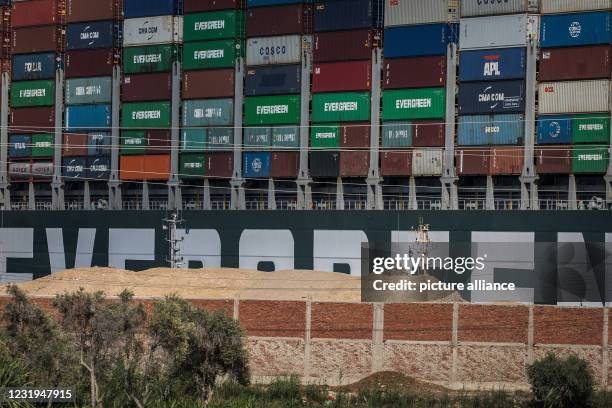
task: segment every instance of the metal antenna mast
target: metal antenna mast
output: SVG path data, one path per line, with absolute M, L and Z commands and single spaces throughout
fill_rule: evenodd
M 168 242 L 168 255 L 167 261 L 172 269 L 176 269 L 183 266 L 183 258 L 180 254 L 180 249 L 178 244 L 184 240 L 184 237 L 178 238 L 177 231 L 177 227 L 183 225 L 184 221 L 181 216 L 179 211 L 177 210 L 171 213 L 170 217 L 163 219 L 163 228 L 166 232 L 166 242 Z

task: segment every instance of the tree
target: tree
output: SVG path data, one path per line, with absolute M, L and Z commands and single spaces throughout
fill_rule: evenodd
M 177 395 L 195 395 L 202 401 L 208 401 L 213 387 L 219 377 L 226 375 L 245 385 L 249 378 L 247 353 L 243 344 L 244 334 L 238 323 L 220 311 L 210 313 L 205 310 L 194 308 L 190 303 L 175 296 L 171 296 L 155 304 L 149 327 L 149 334 L 152 344 L 151 352 L 160 358 L 160 367 L 169 383 L 165 393 Z

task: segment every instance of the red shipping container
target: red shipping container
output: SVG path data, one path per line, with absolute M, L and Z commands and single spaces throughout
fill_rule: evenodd
M 239 9 L 239 10 L 244 8 L 245 0 L 184 0 L 184 10 L 185 14 L 190 13 L 208 11 L 218 10 L 235 9 Z
M 381 176 L 410 176 L 412 172 L 412 151 L 390 151 L 380 153 L 380 170 Z
M 234 83 L 235 74 L 234 69 L 223 69 L 219 70 L 187 71 L 183 73 L 182 90 L 182 99 L 196 99 L 234 97 L 234 90 L 235 82 Z
M 380 33 L 375 30 L 357 30 L 353 31 L 328 32 L 318 33 L 314 34 L 313 57 L 314 63 L 323 62 L 337 61 L 360 60 L 372 59 L 372 49 L 376 47 L 380 40 Z
M 523 147 L 506 147 L 502 148 L 496 148 L 492 149 L 491 166 L 490 164 L 491 175 L 517 175 L 522 174 L 524 159 Z
M 577 47 L 546 49 L 541 51 L 539 80 L 544 81 L 576 80 L 585 79 L 595 79 L 604 78 L 609 79 L 612 73 L 610 57 L 611 51 L 611 46 L 607 45 L 601 46 Z
M 32 108 L 12 108 L 9 115 L 9 120 L 11 128 L 10 133 L 19 133 L 24 134 L 38 132 L 53 133 L 55 128 L 55 107 L 34 107 Z
M 271 160 L 271 177 L 276 178 L 296 178 L 299 171 L 299 152 L 273 152 Z
M 206 158 L 207 162 L 206 176 L 212 178 L 221 178 L 228 179 L 232 177 L 233 169 L 233 152 L 216 152 L 207 154 Z
M 572 150 L 571 146 L 550 146 L 545 148 L 537 148 L 535 152 L 536 169 L 538 174 L 570 174 L 572 171 Z
M 155 180 L 164 181 L 168 180 L 170 171 L 170 155 L 157 155 L 153 156 L 120 156 L 120 179 L 128 181 L 132 180 L 141 181 L 153 181 Z
M 88 152 L 88 139 L 87 134 L 64 133 L 63 140 L 62 155 L 67 157 L 80 156 L 87 156 Z
M 171 141 L 171 134 L 170 130 L 147 130 L 146 135 L 147 145 L 144 151 L 145 155 L 168 154 L 170 153 Z
M 114 53 L 112 49 L 94 49 L 96 50 L 73 51 L 69 51 L 65 53 L 65 78 L 85 77 L 106 76 L 111 76 L 113 72 Z
M 66 19 L 67 23 L 97 21 L 119 19 L 121 11 L 119 6 L 120 2 L 117 0 L 67 0 L 66 7 L 67 16 Z
M 385 60 L 383 66 L 384 71 L 383 76 L 383 89 L 389 89 L 414 88 L 427 87 L 443 87 L 446 85 L 447 63 L 445 56 L 430 56 L 424 57 L 404 58 Z
M 312 5 L 302 4 L 293 4 L 271 7 L 257 7 L 249 9 L 246 16 L 246 37 L 273 36 L 295 34 L 307 34 L 312 28 L 307 26 L 312 24 Z
M 312 92 L 316 93 L 319 92 L 356 91 L 367 90 L 371 89 L 371 60 L 358 61 L 314 64 L 312 84 Z
M 479 147 L 477 148 L 464 148 L 456 150 L 455 155 L 455 162 L 456 170 L 458 175 L 488 175 L 490 172 L 490 160 L 492 152 L 490 147 Z
M 445 126 L 444 122 L 436 121 L 424 121 L 415 121 L 411 123 L 414 125 L 413 132 L 413 146 L 418 147 L 445 147 Z
M 172 73 L 166 73 L 141 74 L 131 75 L 124 76 L 121 97 L 123 102 L 169 100 L 172 98 Z
M 361 123 L 357 123 L 343 124 L 340 130 L 340 143 L 342 148 L 360 148 L 369 150 L 370 146 L 370 140 L 371 128 L 370 123 L 363 122 Z
M 12 53 L 16 54 L 47 52 L 60 50 L 62 49 L 61 38 L 58 34 L 58 27 L 54 25 L 49 26 L 33 27 L 14 29 L 12 33 L 11 48 Z
M 369 151 L 340 151 L 340 177 L 367 177 L 369 169 L 370 155 Z
M 60 23 L 59 15 L 58 0 L 31 0 L 27 1 L 13 1 L 11 15 L 11 23 L 13 28 L 18 28 L 22 27 L 35 26 L 54 25 Z

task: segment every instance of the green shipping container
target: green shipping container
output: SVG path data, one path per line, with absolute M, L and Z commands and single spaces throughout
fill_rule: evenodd
M 239 38 L 244 36 L 244 12 L 231 10 L 210 12 L 188 14 L 184 15 L 183 26 L 184 27 L 183 38 L 184 42 L 206 40 Z
M 183 118 L 182 125 L 188 127 L 211 126 L 229 126 L 233 125 L 234 104 L 232 98 L 225 98 L 223 99 L 189 100 L 183 102 Z
M 289 149 L 294 149 L 299 148 L 300 132 L 300 128 L 297 126 L 281 126 L 277 127 L 272 127 L 272 148 Z
M 300 120 L 300 99 L 299 95 L 281 95 L 278 96 L 246 97 L 244 104 L 244 114 L 245 118 L 244 123 L 246 126 L 259 125 L 291 124 L 299 124 Z
M 157 45 L 141 47 L 132 47 L 124 48 L 123 53 L 123 70 L 125 74 L 134 73 L 147 73 L 154 72 L 171 71 L 172 67 L 172 63 L 176 60 L 178 53 L 178 46 L 169 44 L 167 45 Z
M 319 125 L 313 124 L 311 127 L 311 139 L 310 144 L 313 149 L 320 149 L 333 148 L 337 149 L 340 145 L 340 125 Z
M 243 145 L 247 148 L 258 147 L 271 147 L 272 127 L 251 127 L 244 129 Z
M 193 70 L 222 68 L 231 68 L 235 66 L 235 61 L 241 54 L 242 47 L 241 42 L 233 40 L 222 40 L 218 41 L 213 41 L 189 43 L 185 43 L 183 47 L 183 70 Z
M 346 93 L 334 93 L 314 94 L 312 97 L 312 122 L 366 121 L 370 119 L 370 92 L 348 92 Z
M 445 92 L 445 88 L 419 88 L 416 89 L 387 90 L 383 92 L 383 120 L 424 119 L 444 118 L 446 110 Z
M 188 129 L 183 129 L 181 137 L 181 147 L 182 151 L 191 152 L 198 152 L 206 150 L 206 138 L 207 132 L 205 128 L 190 128 Z
M 126 128 L 166 128 L 170 127 L 170 102 L 144 102 L 142 103 L 124 103 L 122 106 L 122 116 L 121 125 Z
M 32 137 L 32 157 L 52 157 L 54 154 L 54 134 L 33 134 Z
M 121 133 L 120 154 L 123 155 L 144 155 L 145 151 L 146 139 L 144 131 L 125 131 Z
M 591 114 L 576 116 L 572 119 L 572 127 L 573 143 L 601 143 L 610 144 L 610 117 L 600 114 L 596 114 Z
M 67 79 L 65 83 L 65 100 L 67 105 L 86 104 L 107 103 L 111 103 L 112 85 L 112 77 L 94 77 L 90 78 Z
M 413 128 L 410 123 L 404 122 L 390 122 L 386 123 L 383 123 L 381 132 L 382 136 L 382 147 L 386 148 L 389 147 L 408 147 L 412 146 Z
M 208 128 L 207 131 L 206 142 L 209 150 L 232 149 L 234 142 L 234 137 L 233 128 L 225 128 L 222 127 L 218 128 Z
M 608 147 L 593 147 L 586 145 L 582 145 L 580 146 L 574 146 L 573 151 L 572 169 L 574 173 L 579 173 L 577 174 L 585 173 L 598 174 L 606 172 L 608 168 L 609 156 Z
M 206 174 L 206 157 L 202 154 L 180 154 L 180 167 L 179 172 L 182 178 L 196 177 L 204 177 Z
M 12 83 L 11 88 L 10 100 L 12 107 L 24 107 L 47 106 L 51 106 L 55 104 L 55 80 L 38 80 L 36 81 L 24 81 Z

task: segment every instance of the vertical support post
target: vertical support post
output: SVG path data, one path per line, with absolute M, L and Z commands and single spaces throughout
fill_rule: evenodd
M 311 362 L 310 364 L 311 356 L 312 345 L 311 338 L 312 314 L 312 302 L 309 298 L 306 302 L 306 314 L 305 318 L 306 322 L 305 326 L 304 343 L 304 370 L 303 377 L 305 381 L 308 381 L 311 376 Z
M 141 209 L 144 210 L 148 210 L 150 209 L 149 190 L 148 182 L 144 181 L 142 184 L 142 204 Z
M 113 69 L 112 84 L 112 105 L 111 109 L 112 113 L 111 122 L 112 126 L 111 133 L 111 161 L 110 178 L 108 183 L 109 193 L 109 209 L 114 210 L 122 210 L 121 183 L 119 179 L 119 168 L 120 124 L 120 108 L 121 70 L 120 66 L 116 65 Z
M 456 107 L 455 101 L 457 90 L 457 77 L 456 73 L 457 61 L 457 47 L 455 43 L 449 43 L 447 47 L 446 97 L 445 136 L 445 151 L 443 163 L 443 174 L 440 180 L 442 188 L 442 209 L 458 209 L 457 177 L 454 160 L 455 140 L 455 129 Z
M 606 390 L 608 386 L 609 370 L 609 309 L 605 307 L 604 303 L 603 314 L 603 322 L 602 345 L 602 373 L 601 383 L 603 386 L 604 390 Z
M 489 175 L 488 175 L 486 179 L 486 198 L 485 209 L 488 210 L 495 210 L 494 186 L 493 177 Z
M 62 138 L 63 118 L 63 102 L 64 72 L 62 68 L 56 69 L 55 84 L 55 123 L 54 134 L 53 177 L 51 185 L 52 201 L 52 210 L 64 210 L 64 185 L 61 172 L 62 170 L 61 165 L 62 161 L 61 156 L 62 151 L 61 147 L 63 142 Z
M 270 210 L 276 210 L 277 208 L 275 194 L 275 186 L 274 179 L 270 177 L 268 184 L 268 196 L 267 209 Z
M 170 177 L 168 183 L 168 210 L 182 209 L 182 199 L 179 175 L 179 156 L 180 134 L 179 130 L 180 122 L 179 115 L 180 107 L 181 66 L 179 61 L 174 61 L 172 68 L 172 91 L 171 114 L 171 162 Z
M 309 102 L 311 97 L 310 92 L 310 87 L 312 67 L 312 36 L 303 36 L 302 40 L 303 44 L 302 51 L 301 80 L 301 89 L 300 96 L 301 100 L 300 111 L 299 146 L 300 144 L 299 173 L 296 181 L 297 187 L 297 208 L 301 210 L 308 210 L 312 208 L 311 179 L 309 173 L 309 125 L 310 119 Z
M 235 210 L 245 210 L 246 204 L 244 187 L 245 181 L 242 175 L 242 149 L 243 111 L 242 113 L 243 101 L 244 59 L 241 57 L 236 60 L 235 71 L 234 109 L 233 161 L 233 176 L 230 181 L 231 191 L 231 208 Z
M 384 370 L 384 303 L 373 303 L 373 317 L 372 360 L 372 367 L 371 372 L 373 374 Z
M 606 201 L 609 207 L 612 205 L 612 127 L 610 128 L 609 143 L 609 164 L 607 172 L 604 178 L 606 186 Z M 612 117 L 612 97 L 609 102 L 609 112 Z M 610 86 L 612 89 L 612 84 Z
M 28 185 L 28 209 L 31 210 L 35 210 L 35 190 L 33 182 L 29 182 Z
M 417 210 L 418 208 L 417 196 L 416 189 L 416 182 L 415 177 L 411 176 L 409 180 L 409 201 L 408 206 L 410 210 Z
M 206 210 L 211 210 L 211 202 L 210 187 L 210 183 L 208 179 L 204 179 L 203 192 L 203 209 Z
M 367 181 L 367 209 L 372 210 L 383 210 L 383 202 L 381 180 L 379 170 L 380 130 L 380 111 L 382 55 L 381 49 L 375 48 L 372 52 L 371 110 L 370 151 L 370 163 Z
M 5 210 L 11 210 L 10 190 L 10 186 L 8 178 L 8 123 L 8 99 L 10 83 L 9 74 L 4 71 L 1 78 L 2 85 L 0 89 L 1 94 L 0 95 L 0 205 L 2 205 Z
M 577 197 L 577 191 L 575 177 L 573 174 L 569 174 L 568 193 L 568 209 L 573 210 L 577 210 L 578 208 Z
M 343 182 L 341 177 L 337 177 L 336 192 L 336 210 L 344 210 L 345 208 L 344 196 L 343 189 Z
M 83 209 L 86 210 L 91 210 L 91 202 L 90 185 L 88 180 L 84 180 L 83 190 Z
M 537 209 L 538 205 L 537 200 L 537 182 L 538 178 L 535 170 L 534 159 L 535 131 L 536 92 L 537 82 L 537 45 L 535 39 L 531 39 L 527 48 L 526 73 L 526 80 L 525 84 L 526 90 L 525 102 L 524 141 L 524 165 L 522 174 L 520 178 L 521 186 L 521 209 Z

